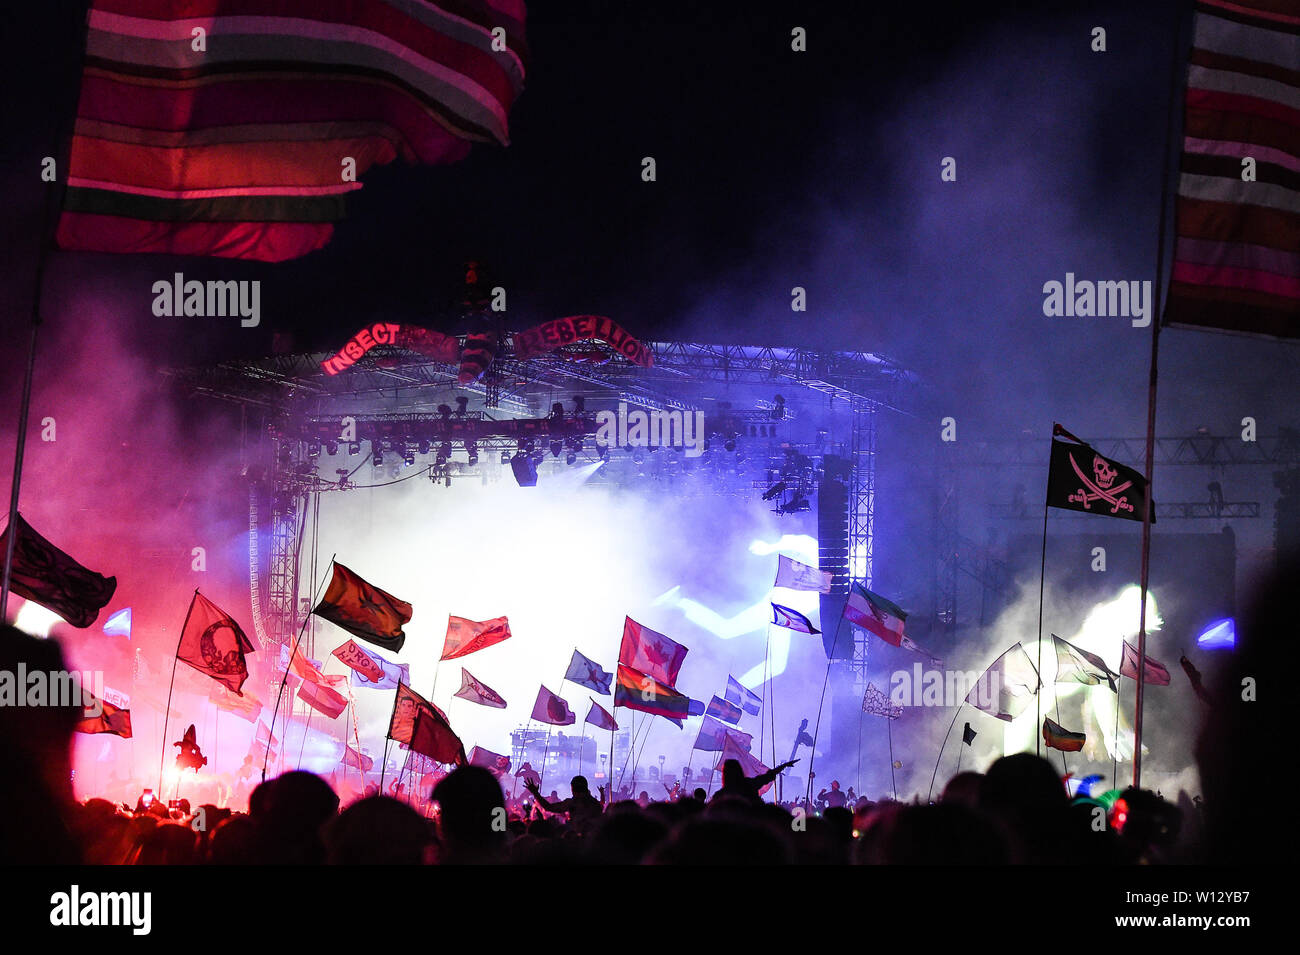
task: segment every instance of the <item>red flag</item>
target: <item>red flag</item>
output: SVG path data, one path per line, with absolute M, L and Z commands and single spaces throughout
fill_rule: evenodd
M 335 562 L 333 566 L 333 577 L 324 597 L 313 613 L 333 623 L 357 637 L 393 652 L 400 652 L 406 637 L 402 627 L 412 619 L 412 605 L 372 585 L 343 565 Z
M 374 659 L 361 648 L 353 640 L 349 640 L 333 650 L 332 654 L 347 666 L 354 670 L 371 683 L 378 683 L 384 678 L 384 672 Z
M 120 708 L 83 690 L 86 699 L 84 710 L 99 711 L 99 716 L 86 715 L 75 724 L 74 731 L 88 734 L 109 733 L 128 739 L 132 738 L 131 714 L 129 709 Z
M 507 617 L 504 616 L 481 622 L 476 622 L 465 618 L 449 615 L 443 654 L 440 659 L 445 660 L 462 657 L 510 638 L 511 633 Z
M 82 566 L 35 531 L 21 516 L 17 515 L 15 521 L 16 529 L 10 587 L 13 593 L 39 604 L 56 613 L 74 627 L 85 628 L 93 624 L 99 612 L 111 599 L 116 587 L 116 577 L 104 577 Z M 0 534 L 0 554 L 6 551 L 10 527 Z
M 407 686 L 399 683 L 390 720 L 390 726 L 386 736 L 398 742 L 409 745 L 413 735 L 416 716 L 420 711 L 432 709 L 432 704 Z
M 196 591 L 186 618 L 177 654 L 178 659 L 200 672 L 216 680 L 238 695 L 242 695 L 241 688 L 248 676 L 246 654 L 256 651 L 254 646 L 233 618 Z
M 304 681 L 299 688 L 297 694 L 298 698 L 330 719 L 335 719 L 345 711 L 347 704 L 347 698 L 327 685 Z
M 675 686 L 678 673 L 688 651 L 686 647 L 626 616 L 618 662 L 651 677 L 655 680 L 670 687 Z
M 1169 672 L 1165 666 L 1147 654 L 1145 658 L 1145 683 L 1151 685 L 1169 685 L 1171 680 Z M 1121 666 L 1119 671 L 1121 676 L 1136 680 L 1138 675 L 1138 650 L 1127 641 L 1123 641 L 1123 646 Z
M 430 703 L 429 708 L 417 711 L 410 747 L 412 751 L 426 756 L 440 763 L 453 763 L 459 766 L 466 763 L 467 759 L 462 743 L 452 730 L 444 714 Z
M 342 761 L 344 765 L 359 769 L 363 772 L 368 772 L 373 768 L 374 762 L 373 758 L 369 756 L 358 752 L 349 745 L 345 744 L 345 750 Z
M 576 722 L 576 717 L 565 700 L 541 686 L 530 718 L 541 722 L 559 726 L 571 725 Z

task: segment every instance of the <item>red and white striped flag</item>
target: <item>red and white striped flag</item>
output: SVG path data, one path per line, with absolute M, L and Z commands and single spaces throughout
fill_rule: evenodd
M 1198 0 L 1187 77 L 1183 143 L 1176 207 L 1176 238 L 1165 320 L 1172 323 L 1288 338 L 1300 337 L 1300 155 L 1300 16 L 1295 5 L 1275 0 Z

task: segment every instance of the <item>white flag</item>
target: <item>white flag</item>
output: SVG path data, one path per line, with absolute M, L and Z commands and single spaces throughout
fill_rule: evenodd
M 783 555 L 779 555 L 777 572 L 774 586 L 798 590 L 812 591 L 830 594 L 833 576 L 831 572 L 822 571 Z

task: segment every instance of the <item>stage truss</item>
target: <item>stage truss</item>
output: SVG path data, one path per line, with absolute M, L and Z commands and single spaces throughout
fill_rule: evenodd
M 528 443 L 542 479 L 575 459 L 605 461 L 590 483 L 651 483 L 671 493 L 758 494 L 780 480 L 799 490 L 775 503 L 801 510 L 797 495 L 814 490 L 828 455 L 848 460 L 847 565 L 834 566 L 836 594 L 844 595 L 852 582 L 872 583 L 875 528 L 876 439 L 880 413 L 911 414 L 919 387 L 914 373 L 872 352 L 674 342 L 647 342 L 654 366 L 641 368 L 616 355 L 592 365 L 590 346 L 580 344 L 525 361 L 516 359 L 508 336 L 482 379 L 466 386 L 457 383 L 457 369 L 392 346 L 376 348 L 337 376 L 322 371 L 323 353 L 286 354 L 167 372 L 192 394 L 236 403 L 265 424 L 262 452 L 246 469 L 269 503 L 268 570 L 251 581 L 266 642 L 286 646 L 296 637 L 308 609 L 310 583 L 300 577 L 302 529 L 313 496 L 371 484 L 375 476 L 397 478 L 405 467 L 424 469 L 431 481 L 449 483 L 501 465 Z M 592 447 L 597 411 L 614 410 L 621 403 L 631 410 L 702 412 L 710 444 L 695 462 L 674 451 Z M 846 662 L 860 691 L 865 680 L 866 634 L 854 628 L 854 646 Z M 342 438 L 346 418 L 356 425 L 352 442 Z M 358 479 L 368 460 L 373 473 Z

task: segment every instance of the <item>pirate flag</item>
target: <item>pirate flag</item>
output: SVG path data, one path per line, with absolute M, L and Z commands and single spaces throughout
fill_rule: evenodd
M 173 746 L 181 747 L 176 759 L 177 770 L 192 769 L 197 773 L 201 767 L 208 763 L 208 759 L 204 757 L 196 741 L 196 731 L 193 723 L 186 731 L 182 740 L 174 742 Z
M 1061 425 L 1055 423 L 1049 469 L 1047 506 L 1141 521 L 1148 488 L 1145 478 L 1135 470 L 1103 456 L 1064 429 Z M 1152 501 L 1151 523 L 1155 523 L 1155 509 Z

